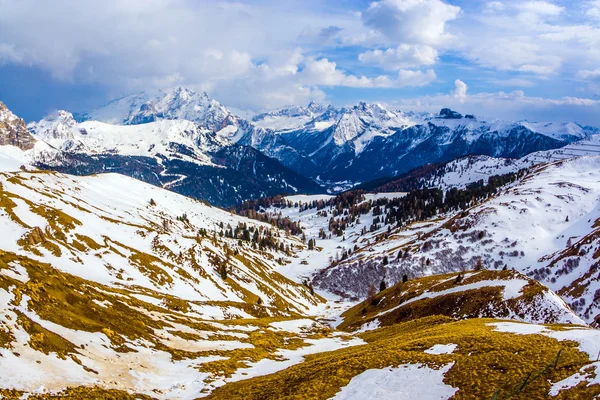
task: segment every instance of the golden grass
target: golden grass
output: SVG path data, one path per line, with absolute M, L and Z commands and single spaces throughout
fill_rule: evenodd
M 370 368 L 380 369 L 407 363 L 422 363 L 434 368 L 454 362 L 454 365 L 446 375 L 445 383 L 460 389 L 453 399 L 491 399 L 495 391 L 499 391 L 499 399 L 512 392 L 525 378 L 529 373 L 541 371 L 555 358 L 558 351 L 562 351 L 557 367 L 549 371 L 548 375 L 526 387 L 522 393 L 512 398 L 517 399 L 545 399 L 551 386 L 548 380 L 555 382 L 570 376 L 589 362 L 587 356 L 579 351 L 575 343 L 557 341 L 541 335 L 518 335 L 496 332 L 487 324 L 495 320 L 475 319 L 456 322 L 446 317 L 436 316 L 398 324 L 361 335 L 369 344 L 308 356 L 305 362 L 274 374 L 232 383 L 216 390 L 208 399 L 326 399 L 333 396 L 355 376 Z M 423 351 L 434 345 L 452 343 L 459 345 L 454 353 L 445 355 L 429 355 Z M 563 398 L 577 398 L 580 389 L 576 388 L 562 393 Z M 585 390 L 585 394 L 600 395 L 600 384 Z
M 411 280 L 405 283 L 400 283 L 377 294 L 374 302 L 366 300 L 342 314 L 344 321 L 337 329 L 348 331 L 353 331 L 358 329 L 364 324 L 376 319 L 380 322 L 378 326 L 388 326 L 396 323 L 408 321 L 433 315 L 443 315 L 456 318 L 472 318 L 483 317 L 506 318 L 514 314 L 523 316 L 523 308 L 546 290 L 544 286 L 514 271 L 498 271 L 485 270 L 474 273 L 457 283 L 456 279 L 459 273 L 452 273 L 432 276 Z M 514 299 L 503 300 L 503 286 L 493 286 L 457 292 L 411 302 L 410 300 L 426 292 L 438 292 L 485 280 L 504 281 L 509 281 L 515 279 L 521 279 L 530 281 L 522 290 L 522 295 Z M 465 277 L 465 272 L 460 274 Z

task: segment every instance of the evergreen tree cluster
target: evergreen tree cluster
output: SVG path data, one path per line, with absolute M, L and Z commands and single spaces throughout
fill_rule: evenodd
M 291 249 L 289 244 L 285 244 L 279 240 L 280 236 L 278 232 L 268 228 L 249 226 L 245 223 L 239 223 L 235 228 L 228 224 L 225 226 L 222 222 L 220 225 L 221 230 L 219 234 L 220 236 L 238 240 L 240 245 L 244 242 L 249 243 L 254 249 L 258 249 L 262 251 L 267 249 L 272 250 L 278 250 L 287 254 L 291 254 Z M 199 235 L 203 235 L 201 231 Z

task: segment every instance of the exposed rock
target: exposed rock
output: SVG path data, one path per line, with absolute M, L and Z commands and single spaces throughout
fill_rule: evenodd
M 440 118 L 449 119 L 461 119 L 463 116 L 459 113 L 448 108 L 444 108 L 439 112 Z
M 16 116 L 8 109 L 4 103 L 0 102 L 0 145 L 12 145 L 24 150 L 29 150 L 34 147 L 36 140 L 29 132 L 24 121 Z

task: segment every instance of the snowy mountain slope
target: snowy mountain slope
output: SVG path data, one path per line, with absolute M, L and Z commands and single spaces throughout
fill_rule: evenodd
M 256 115 L 252 118 L 252 123 L 260 128 L 269 129 L 276 132 L 298 129 L 316 119 L 322 119 L 321 116 L 328 111 L 335 111 L 332 105 L 321 105 L 312 101 L 307 107 L 297 106 L 289 107 L 278 110 Z M 326 127 L 322 122 L 320 127 Z
M 446 317 L 437 316 L 401 323 L 360 334 L 367 344 L 314 355 L 303 363 L 267 376 L 232 383 L 216 390 L 208 399 L 276 399 L 300 396 L 309 399 L 432 399 L 469 398 L 475 399 L 510 398 L 543 399 L 558 395 L 562 398 L 595 398 L 600 392 L 596 371 L 598 366 L 594 352 L 600 351 L 598 343 L 599 334 L 597 330 L 561 325 L 549 326 L 483 319 L 471 319 L 456 321 Z M 541 377 L 529 383 L 533 374 Z
M 462 157 L 441 165 L 429 165 L 418 168 L 389 181 L 378 187 L 368 187 L 371 191 L 380 192 L 406 190 L 425 187 L 429 188 L 438 187 L 444 190 L 452 188 L 463 188 L 470 184 L 481 180 L 486 181 L 490 176 L 515 172 L 542 163 L 584 156 L 594 156 L 600 153 L 600 135 L 595 134 L 556 149 L 534 152 L 518 159 L 502 158 L 496 158 L 482 155 Z
M 492 198 L 463 212 L 443 215 L 427 223 L 431 229 L 426 233 L 411 233 L 411 226 L 400 228 L 394 227 L 389 234 L 379 236 L 378 241 L 353 253 L 349 258 L 327 270 L 314 285 L 324 287 L 340 286 L 357 281 L 355 277 L 371 271 L 395 283 L 403 273 L 413 276 L 436 274 L 470 268 L 479 263 L 490 269 L 510 268 L 534 277 L 565 298 L 578 315 L 590 323 L 597 321 L 600 311 L 597 300 L 600 285 L 595 257 L 598 244 L 596 237 L 600 191 L 600 157 L 583 157 L 534 166 L 518 183 L 510 185 Z M 383 262 L 384 255 L 389 261 L 389 265 Z
M 3 203 L 3 236 L 8 239 L 1 244 L 4 251 L 25 255 L 39 261 L 56 262 L 61 270 L 106 285 L 125 285 L 134 277 L 137 286 L 164 293 L 176 293 L 184 299 L 202 301 L 212 300 L 231 301 L 242 301 L 254 296 L 264 297 L 264 304 L 269 305 L 283 301 L 290 309 L 306 307 L 315 301 L 309 299 L 299 300 L 304 292 L 291 286 L 279 294 L 265 291 L 273 277 L 276 258 L 287 259 L 286 255 L 278 252 L 254 258 L 237 241 L 221 239 L 217 242 L 212 238 L 213 232 L 221 232 L 221 224 L 234 226 L 245 224 L 266 234 L 272 228 L 268 225 L 252 222 L 198 202 L 126 177 L 114 174 L 85 177 L 75 177 L 56 173 L 32 171 L 28 172 L 5 173 L 1 176 Z M 230 285 L 220 283 L 217 270 L 222 260 L 228 260 Z M 238 290 L 241 281 L 256 288 L 254 293 Z M 299 246 L 299 242 L 282 237 L 283 244 Z M 121 270 L 112 269 L 111 264 L 121 265 Z M 205 236 L 198 233 L 200 229 L 208 230 Z
M 201 128 L 198 124 L 185 120 L 164 120 L 138 125 L 125 126 L 108 124 L 95 121 L 88 121 L 78 124 L 70 113 L 60 110 L 57 115 L 48 117 L 36 123 L 29 123 L 28 128 L 36 137 L 62 151 L 90 154 L 98 154 L 107 153 L 134 156 L 143 156 L 154 157 L 160 155 L 171 157 L 178 154 L 181 158 L 205 165 L 213 165 L 210 158 L 210 154 L 228 145 L 228 142 L 216 136 L 212 131 Z M 188 154 L 179 151 L 180 146 L 188 149 Z
M 348 223 L 343 235 L 338 236 L 329 231 L 329 223 L 335 212 L 336 206 L 313 207 L 305 209 L 306 205 L 321 201 L 327 202 L 335 197 L 328 195 L 297 195 L 295 196 L 286 196 L 285 200 L 291 203 L 285 207 L 273 206 L 259 211 L 268 215 L 284 218 L 289 218 L 294 221 L 298 221 L 307 239 L 315 239 L 315 250 L 306 249 L 298 253 L 299 258 L 294 258 L 290 264 L 279 267 L 278 271 L 287 276 L 292 277 L 297 281 L 309 279 L 318 271 L 326 267 L 335 259 L 339 259 L 345 251 L 352 250 L 355 244 L 360 240 L 364 243 L 375 240 L 378 235 L 384 232 L 385 228 L 378 229 L 371 232 L 369 229 L 373 224 L 375 217 L 371 214 L 361 215 L 360 219 L 352 223 Z M 380 194 L 365 194 L 361 202 L 367 203 L 383 197 L 391 199 L 403 197 L 406 193 L 384 193 Z M 321 231 L 326 234 L 325 238 L 319 237 Z M 326 289 L 333 293 L 337 292 L 331 288 Z M 421 228 L 427 231 L 427 226 Z
M 120 175 L 110 174 L 82 177 L 33 170 L 0 173 L 0 320 L 0 394 L 8 396 L 64 390 L 67 386 L 84 386 L 74 397 L 105 396 L 104 390 L 144 393 L 158 398 L 195 398 L 235 378 L 233 372 L 251 377 L 261 373 L 246 364 L 250 360 L 268 365 L 267 371 L 275 371 L 301 361 L 304 354 L 360 344 L 360 340 L 338 334 L 334 337 L 309 318 L 287 324 L 304 328 L 288 329 L 285 322 L 270 323 L 306 315 L 324 301 L 305 287 L 276 273 L 276 266 L 290 262 L 291 256 L 305 244 L 271 226 L 239 217 L 165 190 Z M 17 160 L 0 147 L 2 170 L 12 170 Z M 230 227 L 239 230 L 240 239 L 222 237 L 221 231 Z M 249 229 L 256 242 L 244 240 L 241 232 Z
M 505 332 L 516 327 L 504 321 L 477 318 L 459 322 L 443 317 L 426 317 L 361 334 L 336 331 L 316 320 L 331 307 L 307 285 L 298 284 L 302 277 L 279 274 L 310 251 L 305 243 L 272 226 L 237 216 L 160 188 L 116 174 L 81 177 L 36 170 L 0 173 L 0 330 L 0 395 L 10 398 L 57 395 L 78 398 L 129 398 L 190 399 L 202 397 L 275 399 L 291 389 L 307 398 L 331 397 L 367 369 L 402 364 L 434 370 L 441 360 L 446 365 L 439 378 L 463 375 L 466 370 L 491 379 L 498 372 L 478 358 L 491 345 L 498 348 L 506 370 L 497 382 L 498 389 L 509 390 L 522 380 L 523 357 L 527 358 L 527 368 L 540 369 L 561 349 L 570 362 L 552 370 L 542 386 L 533 388 L 534 395 L 560 389 L 567 395 L 598 393 L 599 388 L 584 389 L 565 386 L 564 382 L 588 366 L 597 347 L 598 331 L 554 326 L 524 325 L 543 336 Z M 25 152 L 8 145 L 0 148 L 0 170 L 12 171 Z M 493 388 L 464 383 L 461 379 L 453 381 L 453 390 L 474 396 L 486 396 Z M 522 308 L 535 321 L 554 299 L 550 298 L 537 310 Z M 448 343 L 456 344 L 450 353 L 428 351 Z M 326 380 L 314 394 L 304 385 Z M 370 195 L 363 201 L 376 201 L 390 194 Z M 300 380 L 291 386 L 290 372 Z M 220 232 L 235 230 L 235 238 Z M 289 201 L 303 201 L 304 197 L 294 196 Z

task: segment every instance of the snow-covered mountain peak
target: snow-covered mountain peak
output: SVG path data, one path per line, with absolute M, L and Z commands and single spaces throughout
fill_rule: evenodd
M 288 131 L 302 128 L 315 123 L 312 122 L 322 118 L 323 114 L 335 110 L 332 105 L 323 105 L 312 101 L 306 107 L 302 106 L 289 106 L 273 111 L 262 113 L 257 115 L 252 118 L 252 123 L 258 127 L 275 131 Z
M 126 125 L 134 125 L 152 122 L 162 119 L 181 119 L 196 122 L 204 128 L 217 132 L 230 125 L 234 125 L 237 131 L 239 119 L 225 107 L 215 100 L 211 98 L 204 92 L 200 93 L 180 86 L 169 90 L 150 91 L 120 98 L 78 117 L 79 121 L 92 120 L 113 124 Z
M 33 122 L 28 124 L 27 127 L 34 135 L 54 146 L 58 145 L 66 140 L 72 140 L 76 138 L 78 134 L 85 134 L 85 132 L 81 132 L 76 121 L 71 113 L 63 110 L 59 110 L 48 115 L 38 122 Z
M 12 123 L 14 121 L 19 120 L 19 119 L 16 115 L 12 113 L 4 103 L 0 101 L 0 122 L 8 123 Z
M 198 124 L 187 120 L 159 120 L 145 124 L 133 125 L 114 125 L 97 121 L 88 121 L 77 124 L 69 113 L 64 114 L 46 118 L 39 122 L 29 124 L 30 131 L 36 136 L 58 149 L 71 152 L 100 153 L 107 153 L 140 156 L 166 155 L 179 152 L 181 146 L 194 153 L 193 158 L 203 164 L 211 164 L 210 159 L 205 153 L 218 150 L 229 143 L 210 130 L 203 128 Z
M 313 113 L 318 114 L 316 113 L 321 113 L 332 107 L 330 104 L 323 105 L 314 101 L 312 101 L 308 104 L 307 109 Z
M 355 143 L 356 150 L 359 152 L 365 145 L 369 141 L 376 136 L 386 136 L 392 133 L 397 129 L 402 129 L 415 124 L 403 113 L 396 112 L 389 110 L 380 104 L 369 104 L 365 102 L 361 102 L 349 109 L 342 109 L 340 118 L 335 127 L 333 134 L 333 138 L 336 145 L 340 146 L 359 137 L 361 138 L 360 143 Z

